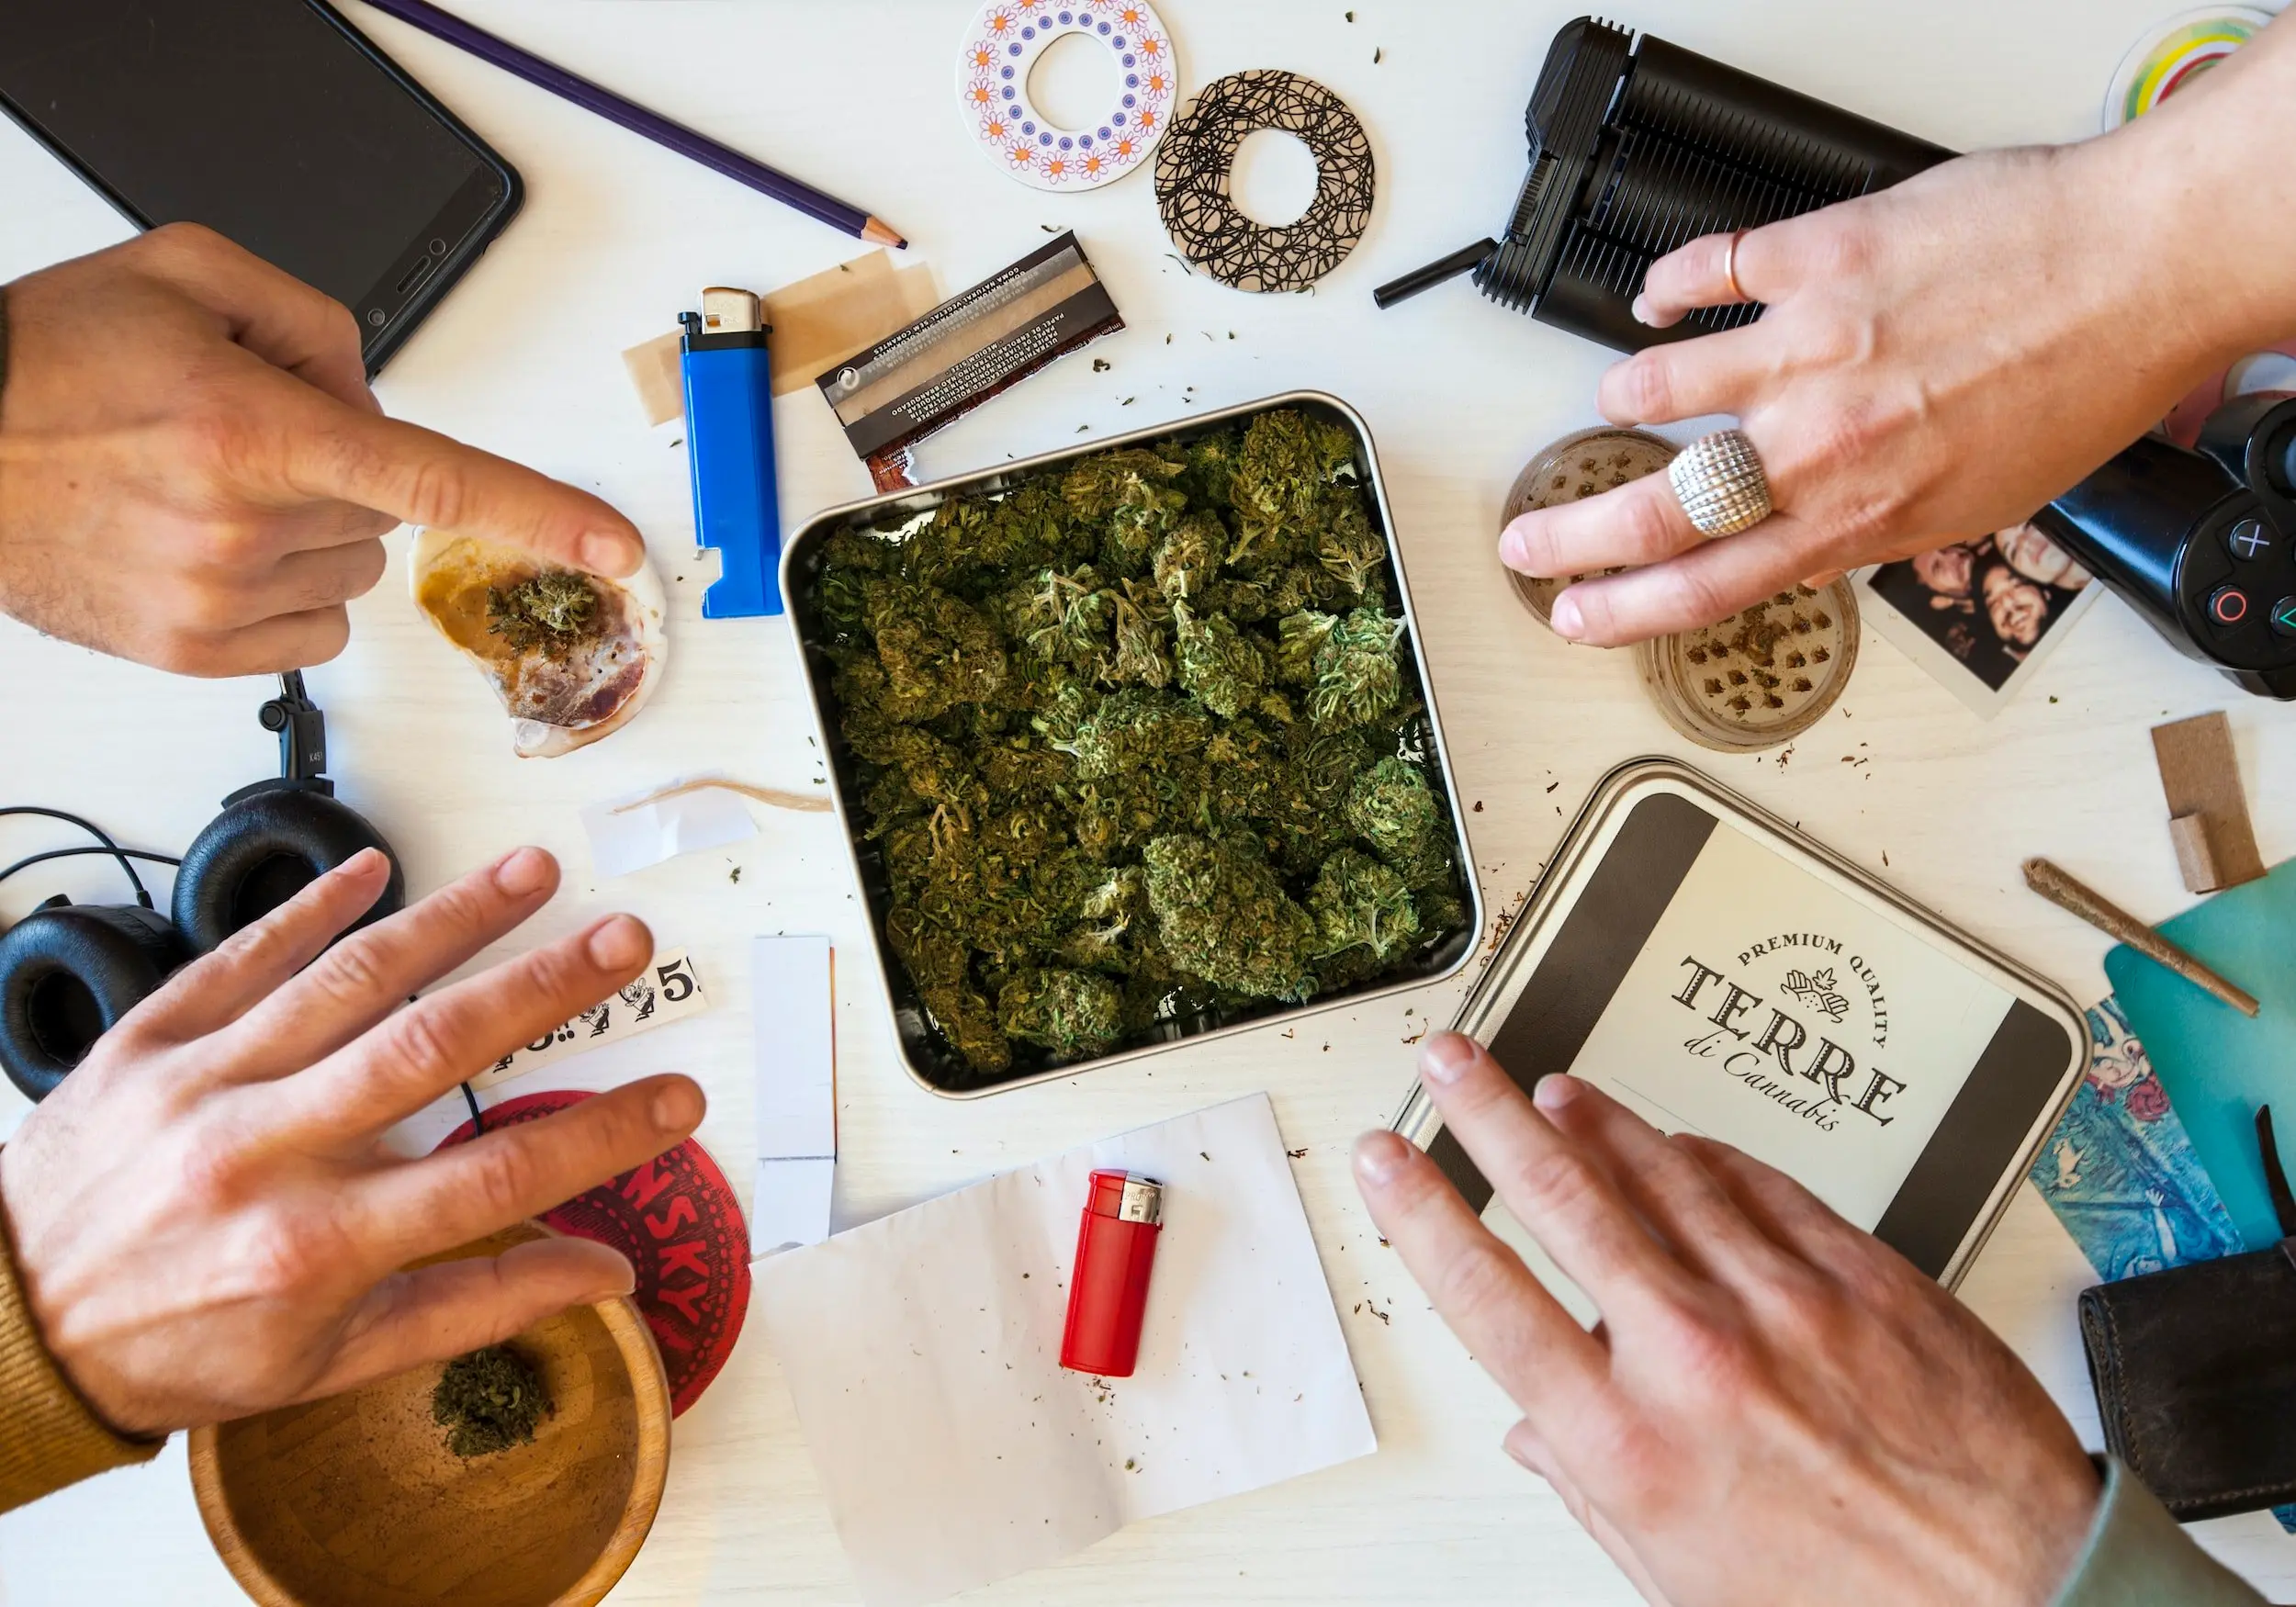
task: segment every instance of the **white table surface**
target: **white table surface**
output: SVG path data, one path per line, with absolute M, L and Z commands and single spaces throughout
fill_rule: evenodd
M 1605 354 L 1452 287 L 1381 316 L 1370 287 L 1492 229 L 1522 178 L 1521 110 L 1551 33 L 1576 6 L 1357 0 L 1243 6 L 1166 0 L 1186 92 L 1242 67 L 1286 66 L 1331 84 L 1364 117 L 1379 159 L 1379 205 L 1361 249 L 1311 298 L 1251 298 L 1175 265 L 1145 177 L 1056 199 L 1000 177 L 966 140 L 951 99 L 962 0 L 802 6 L 757 0 L 454 0 L 460 12 L 559 62 L 851 197 L 906 230 L 951 292 L 1074 226 L 1128 318 L 1129 332 L 1019 388 L 922 450 L 924 473 L 948 473 L 1300 385 L 1335 391 L 1370 420 L 1390 490 L 1487 899 L 1496 911 L 1524 893 L 1579 798 L 1614 763 L 1643 752 L 1678 752 L 2091 1000 L 2105 941 L 2018 887 L 2020 860 L 2044 851 L 2155 918 L 2183 907 L 2145 728 L 2161 718 L 2229 706 L 2268 861 L 2296 850 L 2283 794 L 2296 781 L 2296 727 L 2168 649 L 2115 600 L 2094 610 L 2015 705 L 1981 724 L 1871 632 L 1844 703 L 1784 755 L 1720 759 L 1690 751 L 1647 704 L 1626 657 L 1566 648 L 1529 624 L 1505 586 L 1491 542 L 1505 487 L 1537 446 L 1586 422 Z M 617 354 L 667 326 L 704 282 L 777 286 L 859 253 L 855 243 L 354 3 L 355 18 L 524 173 L 526 211 L 395 362 L 378 389 L 390 410 L 596 489 L 638 522 L 671 586 L 675 655 L 654 705 L 612 741 L 556 762 L 515 760 L 490 697 L 405 601 L 402 531 L 386 582 L 355 606 L 350 650 L 309 678 L 329 714 L 334 776 L 398 846 L 415 893 L 523 839 L 564 858 L 568 889 L 532 926 L 539 938 L 618 905 L 693 950 L 717 1007 L 708 1018 L 580 1062 L 592 1079 L 676 1066 L 700 1076 L 714 1102 L 701 1136 L 747 1196 L 752 1149 L 744 938 L 827 929 L 839 947 L 840 1221 L 855 1221 L 1065 1146 L 1262 1087 L 1272 1091 L 1383 1446 L 1377 1457 L 1253 1496 L 1136 1526 L 1066 1564 L 979 1591 L 979 1601 L 1629 1601 L 1633 1592 L 1549 1492 L 1497 1449 L 1512 1413 L 1376 1239 L 1348 1177 L 1347 1141 L 1390 1116 L 1412 1073 L 1409 1038 L 1455 1007 L 1460 983 L 1052 1085 L 962 1105 L 930 1096 L 901 1073 L 834 820 L 769 814 L 756 840 L 596 885 L 575 815 L 584 803 L 692 770 L 805 788 L 820 770 L 784 622 L 702 623 L 681 430 L 645 428 Z M 2085 135 L 2120 55 L 2167 0 L 1754 1 L 1640 0 L 1633 23 L 1961 148 Z M 229 790 L 271 771 L 274 744 L 253 719 L 264 683 L 196 683 L 102 658 L 0 620 L 0 793 L 91 814 L 132 845 L 179 850 Z M 681 1422 L 660 1519 L 615 1602 L 850 1602 L 854 1590 L 782 1383 L 754 1327 L 711 1393 Z M 178 1440 L 154 1467 L 97 1479 L 0 1521 L 0 1603 L 200 1603 L 238 1599 L 197 1519 Z M 2095 1444 L 2072 1298 L 2093 1275 L 2038 1197 L 2022 1189 L 1962 1294 L 2026 1358 Z M 119 219 L 19 130 L 0 122 L 0 280 L 124 237 Z M 814 396 L 799 392 L 776 410 L 786 520 L 868 493 L 868 480 Z M 2198 1526 L 2200 1539 L 2268 1590 L 2296 1585 L 2296 1546 L 2262 1514 Z M 96 860 L 0 888 L 0 918 L 17 918 L 47 892 L 114 893 Z M 49 841 L 10 822 L 11 854 Z

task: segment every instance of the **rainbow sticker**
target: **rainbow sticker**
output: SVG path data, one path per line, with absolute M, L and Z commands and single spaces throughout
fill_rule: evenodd
M 2194 82 L 2273 20 L 2272 12 L 2248 6 L 2218 6 L 2184 14 L 2158 26 L 2132 47 L 2115 74 L 2104 106 L 2102 125 L 2107 131 L 2138 118 Z
M 975 141 L 1000 169 L 1030 186 L 1048 191 L 1089 189 L 1109 184 L 1139 167 L 1151 155 L 1170 120 L 1176 92 L 1176 67 L 1169 34 L 1145 0 L 991 0 L 969 26 L 956 79 L 961 107 Z M 1045 118 L 1030 98 L 1029 77 L 1037 61 L 1053 41 L 1073 33 L 1097 40 L 1111 51 L 1119 85 L 1113 102 L 1086 129 L 1066 129 Z

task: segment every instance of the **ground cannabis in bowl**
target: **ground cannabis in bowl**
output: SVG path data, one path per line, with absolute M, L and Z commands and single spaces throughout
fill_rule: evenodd
M 499 1345 L 476 1351 L 447 1363 L 432 1395 L 433 1420 L 447 1431 L 447 1446 L 457 1457 L 467 1458 L 489 1455 L 535 1441 L 536 1425 L 555 1410 L 546 1385 L 533 1364 L 512 1347 Z
M 1165 1021 L 1311 999 L 1396 969 L 1465 927 L 1450 816 L 1430 786 L 1427 733 L 1382 541 L 1359 483 L 1354 435 L 1338 424 L 1287 409 L 1224 433 L 1101 453 L 888 528 L 843 531 L 828 542 L 815 595 L 842 734 L 857 763 L 861 826 L 880 853 L 890 894 L 884 933 L 937 1028 L 981 1082 L 1010 1073 L 1019 1043 L 1064 1062 L 1101 1054 Z

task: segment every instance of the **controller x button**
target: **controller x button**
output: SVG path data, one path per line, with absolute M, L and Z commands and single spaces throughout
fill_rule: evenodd
M 2254 561 L 2269 556 L 2274 544 L 2274 537 L 2257 518 L 2245 518 L 2234 524 L 2226 538 L 2228 547 L 2234 557 L 2243 561 Z

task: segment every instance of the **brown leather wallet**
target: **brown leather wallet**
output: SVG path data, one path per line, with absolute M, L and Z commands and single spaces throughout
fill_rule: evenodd
M 2087 1289 L 2079 1298 L 2079 1318 L 2107 1449 L 2124 1462 L 2178 1520 L 2189 1521 L 2263 1509 L 2296 1500 L 2296 1208 L 2272 1143 L 2268 1107 L 2257 1113 L 2267 1178 L 2284 1238 L 2272 1249 L 2162 1271 Z

